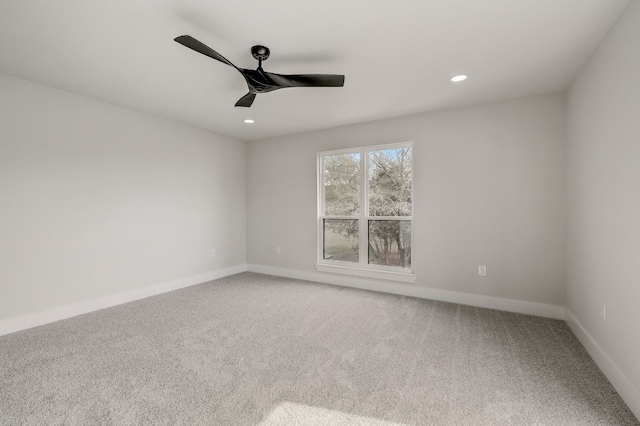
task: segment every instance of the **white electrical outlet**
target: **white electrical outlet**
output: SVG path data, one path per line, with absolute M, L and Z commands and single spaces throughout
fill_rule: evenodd
M 278 246 L 276 248 L 276 253 L 277 255 L 281 255 L 281 248 L 282 247 Z
M 215 249 L 211 249 L 210 251 L 210 255 L 211 257 L 215 257 L 216 255 L 216 251 Z
M 486 276 L 486 265 L 479 265 L 478 268 L 478 275 L 481 276 Z
M 601 307 L 601 315 L 600 315 L 603 320 L 606 321 L 606 304 L 603 303 Z

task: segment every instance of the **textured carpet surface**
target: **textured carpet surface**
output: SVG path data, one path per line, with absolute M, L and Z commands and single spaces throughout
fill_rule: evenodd
M 276 425 L 640 425 L 563 321 L 248 273 L 242 274 L 0 337 L 0 424 L 132 425 L 137 424 Z

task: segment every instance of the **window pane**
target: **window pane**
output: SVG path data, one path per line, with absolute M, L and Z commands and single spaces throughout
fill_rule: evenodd
M 368 226 L 369 233 L 368 238 L 369 242 L 368 259 L 369 264 L 400 267 L 407 268 L 411 268 L 411 221 L 407 220 L 370 220 Z
M 369 186 L 369 216 L 412 216 L 411 194 L 412 188 L 411 176 L 412 164 L 411 147 L 403 147 L 369 151 L 369 168 L 368 172 Z
M 323 259 L 359 263 L 359 231 L 358 220 L 324 219 L 324 242 Z
M 359 212 L 360 170 L 360 153 L 351 153 L 328 155 L 323 156 L 324 200 L 324 215 L 331 216 L 357 216 Z

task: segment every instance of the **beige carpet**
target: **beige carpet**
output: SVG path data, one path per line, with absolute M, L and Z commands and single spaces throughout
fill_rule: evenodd
M 0 337 L 0 423 L 4 425 L 70 424 L 75 425 L 197 424 L 201 425 L 396 425 L 640 425 L 604 377 L 564 322 L 503 312 L 247 273 L 224 279 Z

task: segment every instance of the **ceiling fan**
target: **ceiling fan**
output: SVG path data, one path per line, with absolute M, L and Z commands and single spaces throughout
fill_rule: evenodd
M 264 46 L 258 45 L 251 47 L 251 52 L 253 56 L 259 63 L 256 70 L 239 68 L 214 50 L 189 35 L 183 35 L 173 39 L 177 42 L 195 51 L 233 67 L 241 73 L 245 79 L 250 91 L 235 104 L 236 107 L 250 107 L 254 101 L 257 93 L 264 93 L 283 88 L 294 87 L 340 87 L 344 86 L 344 75 L 322 74 L 282 75 L 264 71 L 262 67 L 262 62 L 268 58 L 270 54 L 270 50 Z

